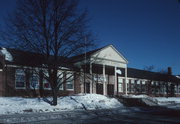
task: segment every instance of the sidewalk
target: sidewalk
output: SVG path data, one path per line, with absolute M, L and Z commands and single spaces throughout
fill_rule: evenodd
M 4 115 L 0 115 L 0 123 L 29 123 L 45 121 L 54 120 L 69 120 L 71 122 L 70 120 L 76 120 L 76 119 L 80 120 L 84 120 L 88 119 L 90 120 L 96 118 L 100 116 L 110 115 L 124 112 L 128 112 L 127 111 L 119 110 L 114 110 L 110 109 L 112 110 L 86 110 L 68 111 L 53 112 L 45 113 L 38 113 L 20 114 Z M 121 107 L 120 109 L 122 109 Z
M 163 123 L 169 124 L 176 123 L 180 123 L 179 116 L 170 116 L 163 113 L 167 113 L 171 114 L 171 111 L 153 110 L 152 112 L 148 110 L 149 111 L 143 111 L 136 107 L 127 107 L 122 108 L 121 106 L 121 108 L 105 110 L 95 110 L 67 111 L 56 112 L 42 113 L 19 114 L 9 115 L 4 115 L 0 116 L 0 123 L 12 123 L 39 124 L 50 124 L 48 123 L 55 124 L 60 124 L 58 123 L 67 124 L 102 124 L 100 123 L 107 124 L 111 123 L 114 124 L 125 123 L 132 124 L 136 123 L 157 124 L 165 124 Z

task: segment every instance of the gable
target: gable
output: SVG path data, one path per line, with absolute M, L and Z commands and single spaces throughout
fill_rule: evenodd
M 98 59 L 108 60 L 117 62 L 126 63 L 127 65 L 128 62 L 115 48 L 111 45 L 108 46 L 98 51 L 91 56 L 92 57 Z

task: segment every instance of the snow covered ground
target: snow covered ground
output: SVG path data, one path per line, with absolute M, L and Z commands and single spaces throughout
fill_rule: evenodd
M 134 95 L 131 94 L 127 95 L 123 95 L 123 97 L 128 98 L 148 98 L 150 96 L 144 95 Z
M 157 102 L 159 106 L 164 106 L 170 108 L 176 109 L 180 109 L 180 97 L 167 97 L 169 98 L 163 97 L 156 97 L 152 99 L 156 101 L 157 101 Z
M 115 99 L 113 98 L 109 98 L 105 96 L 96 94 L 90 94 L 82 95 L 84 94 L 80 94 L 75 96 L 71 96 L 59 97 L 58 100 L 58 105 L 56 106 L 52 106 L 45 102 L 41 99 L 35 98 L 30 98 L 12 97 L 0 97 L 0 115 L 7 114 L 21 113 L 38 112 L 52 112 L 74 110 L 79 110 L 88 109 L 86 110 L 108 109 L 120 107 L 123 107 L 123 105 Z
M 180 97 L 152 97 L 145 95 L 123 95 L 123 97 L 128 98 L 136 98 L 147 99 L 154 102 L 155 103 L 159 106 L 168 107 L 166 108 L 180 109 Z M 147 102 L 146 104 L 150 105 L 148 106 L 154 106 L 150 104 L 152 103 L 151 102 Z

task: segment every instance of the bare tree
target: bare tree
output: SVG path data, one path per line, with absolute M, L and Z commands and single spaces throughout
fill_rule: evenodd
M 149 65 L 151 66 L 145 66 L 143 70 L 149 71 L 153 71 L 155 68 L 155 66 L 153 65 Z
M 77 9 L 78 5 L 78 1 L 74 0 L 18 0 L 17 4 L 17 8 L 13 14 L 13 15 L 8 18 L 7 26 L 7 30 L 3 32 L 2 37 L 7 40 L 9 45 L 14 46 L 17 48 L 22 49 L 28 51 L 35 52 L 43 55 L 43 62 L 40 67 L 44 77 L 50 84 L 52 90 L 53 100 L 52 105 L 57 105 L 57 99 L 58 91 L 60 87 L 65 81 L 62 76 L 67 70 L 62 67 L 66 63 L 70 64 L 67 58 L 79 54 L 82 50 L 83 52 L 85 45 L 87 49 L 88 48 L 94 45 L 93 40 L 92 33 L 88 30 L 87 21 L 88 23 L 87 14 L 86 10 L 82 12 Z M 61 73 L 57 70 L 64 70 Z M 83 41 L 86 36 L 86 42 Z M 69 76 L 66 80 L 68 80 Z M 46 71 L 43 70 L 46 69 Z

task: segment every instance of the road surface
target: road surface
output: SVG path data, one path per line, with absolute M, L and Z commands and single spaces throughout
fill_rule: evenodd
M 71 111 L 43 113 L 36 113 L 22 114 L 6 115 L 0 116 L 0 123 L 16 123 L 37 124 L 45 124 L 49 123 L 56 124 L 102 124 L 100 123 L 107 124 L 117 124 L 121 123 L 126 124 L 137 124 L 137 123 L 141 124 L 145 123 L 146 124 L 175 124 L 180 123 L 180 118 L 179 120 L 180 115 L 180 111 L 161 108 L 145 108 L 129 107 L 125 107 L 123 108 L 114 109 L 108 110 L 93 110 L 81 111 L 83 110 L 75 111 Z

